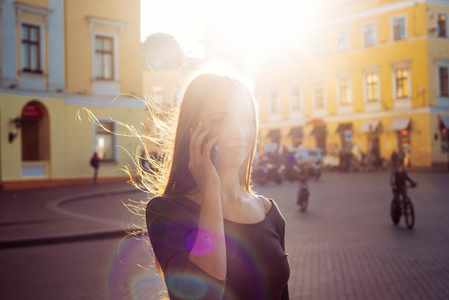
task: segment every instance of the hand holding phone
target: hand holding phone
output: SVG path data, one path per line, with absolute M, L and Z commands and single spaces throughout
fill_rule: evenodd
M 218 168 L 219 147 L 219 146 L 215 144 L 214 144 L 211 149 L 210 154 L 210 158 L 212 162 L 216 169 Z M 206 136 L 203 141 L 201 145 L 201 153 L 203 153 L 205 145 L 211 139 L 207 136 Z

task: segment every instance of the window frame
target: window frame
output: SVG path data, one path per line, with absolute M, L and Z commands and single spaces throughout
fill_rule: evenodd
M 412 82 L 411 61 L 409 60 L 402 61 L 396 62 L 391 63 L 392 73 L 392 86 L 394 106 L 396 108 L 412 108 L 411 102 L 413 94 L 412 93 Z M 406 86 L 408 94 L 402 97 L 397 97 L 398 93 L 398 85 L 397 71 L 401 69 L 407 70 L 407 86 Z
M 408 37 L 407 26 L 407 16 L 406 14 L 402 14 L 400 15 L 392 16 L 391 19 L 391 40 L 394 41 L 400 41 L 405 39 Z M 403 36 L 401 31 L 400 36 L 399 38 L 396 38 L 395 31 L 395 23 L 394 25 L 396 19 L 404 19 L 404 25 L 403 23 L 404 29 L 404 31 Z
M 373 46 L 377 44 L 377 22 L 375 21 L 371 21 L 373 22 L 368 22 L 363 24 L 362 31 L 362 38 L 364 46 L 367 47 Z M 369 31 L 373 37 L 373 41 L 369 43 L 368 44 L 367 35 L 367 29 L 372 29 L 372 31 Z
M 94 37 L 94 44 L 93 48 L 94 54 L 93 62 L 94 66 L 93 70 L 94 74 L 94 80 L 111 81 L 115 81 L 115 58 L 116 54 L 114 50 L 115 50 L 115 41 L 113 36 L 97 33 Z M 111 66 L 110 77 L 105 77 L 105 68 L 106 70 L 105 61 L 105 56 L 110 55 L 110 60 Z M 97 39 L 101 40 L 102 48 L 104 48 L 104 41 L 109 40 L 111 44 L 111 50 L 97 49 Z M 97 64 L 100 64 L 101 76 L 96 75 L 96 68 Z M 97 54 L 99 54 L 101 58 L 99 62 L 97 62 Z
M 442 68 L 446 68 L 447 70 L 447 76 L 449 77 L 449 60 L 445 59 L 439 59 L 437 63 L 436 73 L 437 79 L 437 93 L 438 101 L 439 103 L 444 102 L 449 102 L 449 91 L 447 95 L 442 94 L 441 92 L 442 88 L 442 84 L 441 80 L 442 80 L 440 72 L 441 67 Z M 446 85 L 448 89 L 449 90 L 449 79 L 448 77 L 447 80 Z M 441 106 L 440 103 L 439 106 Z
M 365 99 L 366 99 L 365 103 L 375 103 L 380 102 L 380 88 L 379 90 L 380 83 L 380 79 L 379 72 L 371 71 L 373 72 L 366 72 L 364 75 L 364 84 L 366 91 L 366 95 Z M 367 76 L 374 75 L 376 79 L 376 80 L 375 84 L 370 84 L 370 83 Z M 370 98 L 371 90 L 375 91 L 375 94 L 378 96 L 375 98 Z
M 314 80 L 313 79 L 312 88 L 312 101 L 313 108 L 312 106 L 313 116 L 319 117 L 317 116 L 325 116 L 327 113 L 327 89 L 326 82 L 323 78 L 319 78 Z M 321 107 L 317 107 L 317 86 L 321 86 L 322 96 L 322 100 L 323 106 Z
M 352 97 L 352 79 L 349 73 L 343 73 L 345 74 L 341 74 L 337 75 L 337 96 L 339 107 L 347 107 L 352 105 L 353 104 Z M 345 87 L 347 90 L 347 97 L 346 102 L 348 103 L 343 103 L 343 97 L 342 80 L 346 80 L 347 85 L 346 83 Z
M 337 52 L 340 52 L 349 50 L 350 46 L 350 35 L 349 28 L 345 28 L 337 31 L 336 36 L 336 44 Z
M 445 12 L 443 12 L 437 11 L 439 12 L 435 12 L 435 22 L 436 36 L 439 38 L 448 38 L 448 18 L 449 14 Z M 444 15 L 445 17 L 445 26 L 444 31 L 445 35 L 443 36 L 440 35 L 439 30 L 440 26 L 439 25 L 438 15 Z
M 44 46 L 44 35 L 45 37 L 44 27 L 42 23 L 35 22 L 26 20 L 21 20 L 19 26 L 20 24 L 20 32 L 19 36 L 20 40 L 20 71 L 29 74 L 44 75 L 44 69 L 45 63 L 44 59 L 45 57 L 44 55 L 45 51 Z M 38 29 L 37 56 L 36 58 L 38 66 L 37 69 L 31 69 L 29 63 L 30 65 L 31 54 L 29 53 L 30 49 L 28 46 L 27 50 L 27 54 L 24 53 L 24 39 L 22 33 L 23 27 L 26 27 Z M 36 43 L 32 43 L 32 41 L 26 40 L 28 45 L 31 43 L 36 46 Z M 25 55 L 28 61 L 26 64 L 23 63 Z M 27 31 L 28 37 L 31 31 Z
M 290 91 L 289 96 L 290 104 L 290 108 L 293 114 L 294 113 L 298 113 L 302 111 L 303 109 L 302 92 L 302 88 L 300 83 L 299 82 L 295 82 L 290 84 Z M 294 91 L 297 90 L 297 100 L 298 101 L 294 101 Z M 295 105 L 295 102 L 296 102 L 297 105 Z
M 405 67 L 399 67 L 394 69 L 394 87 L 395 95 L 394 99 L 399 100 L 406 99 L 410 98 L 410 72 L 409 68 Z M 407 75 L 402 77 L 397 76 L 400 71 L 405 71 L 403 72 Z M 403 95 L 399 95 L 400 91 Z
M 381 105 L 382 99 L 381 88 L 380 65 L 371 65 L 373 66 L 369 66 L 362 68 L 363 76 L 363 93 L 365 106 L 365 110 L 368 111 L 377 111 L 381 110 Z M 377 93 L 378 97 L 377 101 L 369 101 L 369 96 L 368 83 L 367 76 L 370 74 L 375 74 L 377 77 Z
M 105 124 L 112 124 L 113 133 L 112 131 L 112 133 L 105 130 L 99 125 L 98 124 L 94 124 L 94 152 L 98 152 L 99 151 L 98 146 L 98 139 L 100 135 L 104 135 L 111 136 L 112 140 L 111 151 L 112 153 L 111 158 L 106 159 L 100 158 L 101 163 L 102 162 L 118 162 L 118 142 L 117 127 L 117 123 L 115 120 L 111 119 L 98 119 L 99 123 L 106 128 L 109 128 L 104 125 Z M 102 131 L 107 133 L 105 134 L 104 134 L 98 131 Z

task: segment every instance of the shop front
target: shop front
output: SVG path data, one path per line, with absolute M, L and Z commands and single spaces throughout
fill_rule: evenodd
M 303 134 L 303 130 L 302 126 L 298 127 L 292 127 L 289 132 L 288 137 L 291 138 L 292 146 L 296 148 L 302 145 L 304 135 Z
M 402 158 L 405 166 L 411 166 L 412 149 L 411 148 L 411 118 L 398 118 L 393 120 L 391 124 L 389 129 L 396 132 L 397 147 L 397 151 L 401 160 Z
M 320 124 L 318 125 L 314 125 L 314 126 L 310 134 L 315 138 L 315 147 L 318 148 L 326 150 L 326 137 L 327 133 L 326 130 L 326 125 L 324 124 Z
M 336 132 L 340 137 L 340 143 L 341 147 L 340 149 L 344 152 L 350 152 L 352 148 L 353 130 L 353 128 L 352 123 L 340 123 L 337 128 Z
M 374 165 L 380 165 L 380 155 L 381 151 L 380 146 L 380 142 L 381 124 L 381 120 L 370 120 L 364 122 L 358 131 L 367 135 L 367 150 L 366 152 L 368 161 L 372 161 Z

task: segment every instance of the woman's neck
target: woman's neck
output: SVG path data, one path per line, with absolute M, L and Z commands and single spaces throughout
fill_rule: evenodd
M 230 202 L 238 200 L 242 198 L 244 192 L 240 184 L 239 171 L 238 169 L 230 168 L 231 169 L 221 170 L 219 173 L 221 184 L 221 189 L 220 193 L 221 193 L 222 200 Z

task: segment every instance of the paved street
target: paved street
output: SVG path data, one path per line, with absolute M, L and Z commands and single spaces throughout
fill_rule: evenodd
M 417 218 L 414 230 L 407 230 L 402 219 L 398 227 L 392 225 L 389 215 L 389 206 L 392 196 L 388 184 L 389 172 L 346 173 L 328 172 L 317 182 L 310 182 L 311 196 L 308 210 L 302 214 L 295 204 L 297 183 L 285 182 L 279 186 L 272 183 L 264 187 L 255 187 L 256 191 L 276 200 L 287 222 L 286 246 L 291 267 L 291 277 L 289 283 L 291 299 L 449 299 L 449 188 L 449 173 L 420 173 L 412 174 L 419 182 L 418 189 L 408 190 L 414 203 Z M 71 243 L 4 249 L 0 249 L 2 264 L 0 294 L 12 299 L 161 299 L 160 292 L 163 288 L 161 281 L 156 275 L 144 243 L 136 240 L 115 238 Z M 141 195 L 135 192 L 128 195 L 118 194 L 66 202 L 58 208 L 66 219 L 82 216 L 91 221 L 98 217 L 106 225 L 114 218 L 116 223 L 129 223 L 129 214 L 124 213 L 121 201 Z
M 419 183 L 419 187 L 408 192 L 415 206 L 416 218 L 415 228 L 411 231 L 405 228 L 403 219 L 398 227 L 393 226 L 389 216 L 389 206 L 392 196 L 389 186 L 389 172 L 373 172 L 371 173 L 325 173 L 319 182 L 311 182 L 311 200 L 306 213 L 302 213 L 294 206 L 294 199 L 290 198 L 296 189 L 294 184 L 256 188 L 259 192 L 276 199 L 287 221 L 287 249 L 292 270 L 290 281 L 290 292 L 293 299 L 449 299 L 449 184 L 449 174 L 432 174 L 422 173 L 412 174 Z

